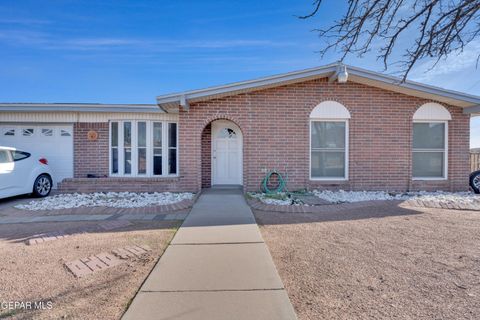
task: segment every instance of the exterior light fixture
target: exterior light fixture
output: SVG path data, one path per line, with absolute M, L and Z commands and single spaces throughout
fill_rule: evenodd
M 337 75 L 337 79 L 338 83 L 346 83 L 348 79 L 348 75 L 347 68 L 345 65 L 341 64 L 338 67 Z

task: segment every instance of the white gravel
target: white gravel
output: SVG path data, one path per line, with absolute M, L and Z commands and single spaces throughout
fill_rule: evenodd
M 45 198 L 41 200 L 35 200 L 25 204 L 16 205 L 15 208 L 34 211 L 39 210 L 45 210 L 68 209 L 82 207 L 97 207 L 126 208 L 136 208 L 172 204 L 188 199 L 192 199 L 195 194 L 189 193 L 173 193 L 169 192 L 157 193 L 107 192 L 109 193 L 83 193 L 61 194 Z
M 286 193 L 278 193 L 274 195 L 280 199 L 275 198 L 272 198 L 268 196 L 264 193 L 256 193 L 252 192 L 248 194 L 250 195 L 250 196 L 260 200 L 261 201 L 266 204 L 277 205 L 292 205 L 292 199 L 288 199 Z
M 373 191 L 348 191 L 340 190 L 336 191 L 322 190 L 323 191 L 315 190 L 311 192 L 315 196 L 328 202 L 337 204 L 342 203 L 348 203 L 365 201 L 386 200 L 414 200 L 431 201 L 445 203 L 454 203 L 461 204 L 461 207 L 471 207 L 471 205 L 480 205 L 480 196 L 469 192 L 459 192 L 455 193 L 438 191 L 436 192 L 427 192 L 425 191 L 401 193 L 397 192 Z M 250 193 L 251 196 L 260 200 L 265 204 L 280 205 L 292 205 L 292 200 L 287 198 L 287 194 L 283 193 L 279 194 L 272 198 L 262 193 Z
M 377 200 L 405 200 L 416 199 L 434 201 L 459 202 L 473 202 L 480 201 L 479 196 L 469 192 L 459 192 L 455 193 L 438 191 L 436 192 L 428 192 L 424 191 L 416 192 L 398 193 L 379 191 L 343 191 L 345 190 L 333 191 L 324 190 L 322 191 L 314 190 L 313 194 L 318 197 L 332 203 L 346 203 Z

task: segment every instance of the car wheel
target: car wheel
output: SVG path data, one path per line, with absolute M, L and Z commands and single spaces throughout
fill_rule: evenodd
M 480 170 L 472 173 L 471 172 L 470 179 L 470 185 L 473 190 L 476 194 L 479 194 L 480 192 Z
M 52 180 L 50 176 L 46 174 L 42 174 L 36 178 L 33 188 L 33 195 L 36 197 L 44 197 L 48 196 L 51 191 L 52 187 Z

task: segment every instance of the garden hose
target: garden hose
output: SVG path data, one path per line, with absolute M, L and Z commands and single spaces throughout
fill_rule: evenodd
M 271 170 L 273 171 L 268 172 L 264 179 L 263 178 L 262 185 L 263 191 L 267 194 L 277 193 L 281 192 L 286 191 L 286 178 L 284 179 L 280 173 L 275 170 Z M 277 176 L 278 180 L 278 186 L 275 187 L 277 188 L 271 189 L 268 186 L 268 185 L 272 176 Z

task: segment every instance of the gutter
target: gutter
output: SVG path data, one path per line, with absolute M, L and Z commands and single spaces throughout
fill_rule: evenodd
M 101 113 L 118 112 L 134 113 L 138 112 L 143 113 L 151 113 L 166 112 L 161 107 L 159 111 L 159 106 L 153 104 L 151 105 L 127 105 L 113 104 L 109 105 L 97 104 L 65 104 L 55 103 L 51 104 L 33 103 L 0 103 L 0 112 L 97 112 Z
M 472 107 L 467 107 L 463 109 L 463 113 L 465 114 L 478 115 L 476 116 L 480 115 L 480 103 L 479 105 L 471 106 Z

